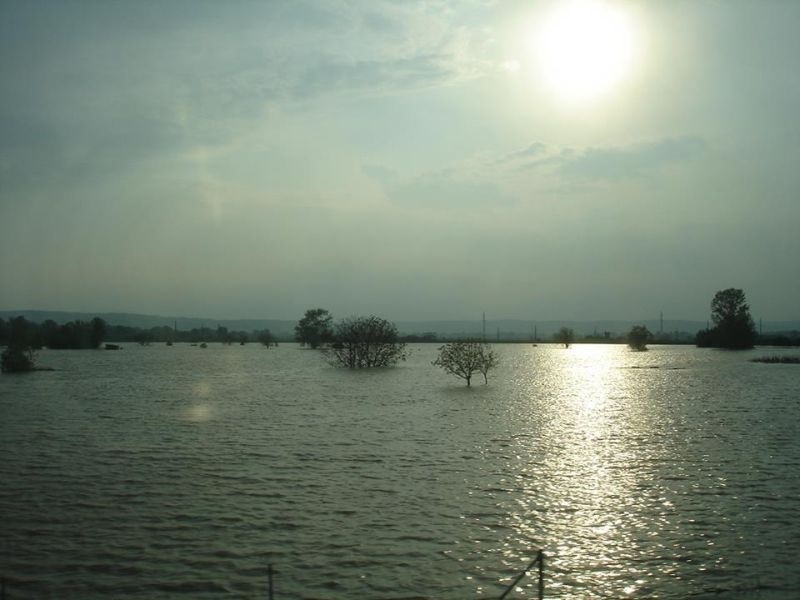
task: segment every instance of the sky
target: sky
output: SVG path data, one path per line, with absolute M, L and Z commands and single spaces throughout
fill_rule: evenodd
M 338 317 L 371 313 L 395 320 L 508 318 L 540 320 L 569 319 L 706 319 L 714 292 L 730 287 L 743 288 L 756 320 L 800 319 L 800 3 L 788 0 L 560 1 L 425 0 L 143 1 L 1 0 L 0 22 L 0 309 L 114 311 L 221 318 L 297 319 L 310 307 L 323 306 Z

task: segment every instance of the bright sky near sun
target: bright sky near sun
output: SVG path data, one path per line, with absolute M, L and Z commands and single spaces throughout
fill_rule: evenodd
M 325 306 L 337 316 L 372 313 L 397 320 L 495 317 L 533 319 L 676 318 L 705 319 L 713 292 L 728 287 L 744 288 L 757 319 L 798 319 L 800 303 L 800 212 L 798 154 L 800 139 L 800 3 L 764 0 L 726 2 L 598 0 L 529 1 L 421 0 L 226 2 L 171 0 L 157 3 L 5 0 L 0 12 L 0 308 L 141 312 L 215 317 L 296 318 L 308 307 Z
M 532 33 L 531 37 L 542 79 L 555 92 L 557 99 L 568 104 L 592 102 L 606 93 L 613 93 L 635 67 L 635 60 L 643 50 L 637 46 L 635 39 L 636 26 L 622 7 L 602 0 L 573 0 L 555 6 Z

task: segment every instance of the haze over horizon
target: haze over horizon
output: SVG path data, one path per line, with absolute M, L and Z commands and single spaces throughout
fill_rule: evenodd
M 653 319 L 705 320 L 715 291 L 733 286 L 745 290 L 754 318 L 775 321 L 800 319 L 800 171 L 797 167 L 800 138 L 800 3 L 734 0 L 728 3 L 595 1 L 483 2 L 478 0 L 228 3 L 176 0 L 158 4 L 13 0 L 0 6 L 0 308 L 241 318 L 298 319 L 306 308 L 322 306 L 338 317 L 372 312 L 396 321 L 493 318 L 542 320 Z

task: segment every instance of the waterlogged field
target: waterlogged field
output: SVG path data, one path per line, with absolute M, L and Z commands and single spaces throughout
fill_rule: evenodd
M 318 352 L 287 345 L 270 350 L 257 346 L 127 346 L 123 351 L 42 351 L 38 363 L 58 370 L 0 377 L 0 567 L 8 598 L 267 598 L 267 565 L 275 566 L 275 598 L 432 598 L 450 599 L 497 598 L 540 548 L 546 552 L 546 598 L 795 598 L 800 591 L 800 367 L 754 364 L 747 359 L 783 351 L 724 352 L 683 347 L 655 347 L 643 354 L 618 346 L 497 346 L 502 363 L 486 385 L 468 387 L 430 365 L 436 346 L 413 346 L 410 360 L 395 369 L 354 373 L 329 367 Z M 507 598 L 536 598 L 536 578 L 527 576 Z

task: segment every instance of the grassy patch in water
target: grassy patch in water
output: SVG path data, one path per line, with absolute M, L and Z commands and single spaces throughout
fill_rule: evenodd
M 785 364 L 800 364 L 800 357 L 796 356 L 768 356 L 751 359 L 751 362 L 765 363 L 772 364 L 778 363 Z

